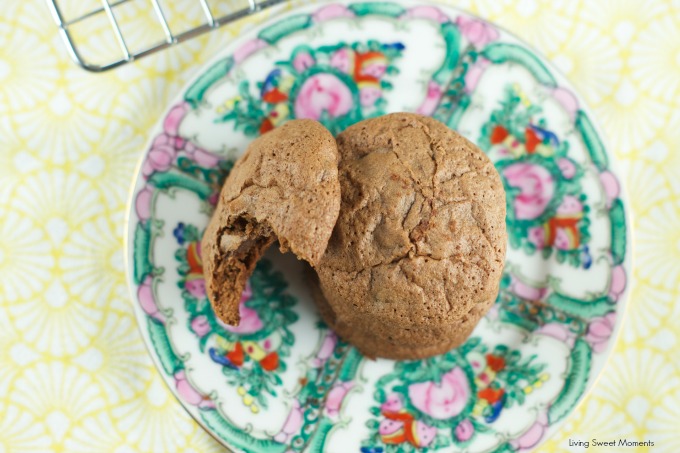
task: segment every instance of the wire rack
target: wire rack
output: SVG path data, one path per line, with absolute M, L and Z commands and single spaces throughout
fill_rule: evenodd
M 201 9 L 200 22 L 177 32 L 173 31 L 174 27 L 167 18 L 167 5 L 161 0 L 80 0 L 78 11 L 73 17 L 69 17 L 68 11 L 64 11 L 63 0 L 46 0 L 59 30 L 60 35 L 66 45 L 70 57 L 82 68 L 94 72 L 106 71 L 188 40 L 282 2 L 285 0 L 241 0 L 240 6 L 230 2 L 230 11 L 225 14 L 220 14 L 214 2 L 210 4 L 209 0 L 192 0 L 197 4 L 191 5 Z M 118 11 L 131 3 L 147 2 L 144 6 L 152 8 L 153 21 L 162 31 L 158 40 L 138 49 L 132 49 L 125 28 L 121 26 Z M 87 52 L 83 51 L 81 42 L 74 35 L 73 28 L 99 19 L 99 24 L 110 28 L 112 38 L 116 43 L 116 51 L 114 55 L 104 56 L 96 50 Z M 164 0 L 170 2 L 174 0 Z

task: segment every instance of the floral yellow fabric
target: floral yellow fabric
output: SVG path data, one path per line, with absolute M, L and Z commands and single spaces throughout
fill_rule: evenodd
M 69 61 L 44 0 L 3 0 L 0 22 L 0 372 L 0 451 L 131 452 L 222 452 L 222 448 L 185 413 L 156 372 L 136 326 L 124 273 L 123 242 L 127 199 L 132 178 L 149 131 L 174 96 L 199 67 L 232 38 L 273 13 L 268 12 L 106 74 L 88 74 Z M 672 0 L 545 0 L 463 0 L 450 2 L 496 22 L 528 41 L 557 65 L 584 95 L 617 157 L 633 212 L 634 252 L 633 287 L 623 329 L 609 364 L 592 392 L 540 451 L 571 451 L 568 440 L 653 440 L 657 451 L 680 451 L 680 234 L 680 18 L 680 3 Z M 152 43 L 162 31 L 154 24 L 150 2 L 135 1 L 119 9 L 117 17 L 135 46 Z M 74 35 L 99 52 L 116 52 L 116 43 L 103 16 L 74 28 Z M 172 25 L 181 29 L 201 21 L 197 0 L 163 2 Z M 100 5 L 96 0 L 60 0 L 65 14 L 72 18 Z M 226 11 L 237 6 L 235 1 L 211 2 Z M 103 54 L 90 51 L 88 55 L 98 59 Z

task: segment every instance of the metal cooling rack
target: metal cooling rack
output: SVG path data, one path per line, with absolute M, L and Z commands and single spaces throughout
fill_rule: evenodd
M 205 20 L 202 24 L 177 33 L 173 32 L 164 12 L 161 0 L 136 0 L 150 3 L 153 8 L 155 17 L 163 31 L 166 38 L 139 51 L 131 51 L 123 32 L 116 18 L 115 9 L 133 0 L 101 0 L 101 6 L 93 9 L 72 19 L 65 19 L 59 4 L 61 0 L 46 0 L 49 6 L 71 58 L 81 67 L 91 72 L 102 72 L 154 53 L 250 15 L 279 3 L 284 0 L 243 0 L 245 6 L 226 15 L 216 16 L 213 12 L 207 0 L 195 0 L 201 7 Z M 119 58 L 114 58 L 101 64 L 89 61 L 84 57 L 79 45 L 74 38 L 72 31 L 73 26 L 98 17 L 106 16 L 115 36 L 121 54 Z

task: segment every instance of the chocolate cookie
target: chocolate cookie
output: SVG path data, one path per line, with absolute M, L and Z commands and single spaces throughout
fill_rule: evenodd
M 444 352 L 462 343 L 495 300 L 504 262 L 506 245 L 505 213 L 506 207 L 504 188 L 498 174 L 488 157 L 473 144 L 438 121 L 415 114 L 397 113 L 363 121 L 349 128 L 337 137 L 340 158 L 339 173 L 342 199 L 339 217 L 325 253 L 317 267 L 320 289 L 316 298 L 323 318 L 341 336 L 358 347 L 365 355 L 404 359 L 415 359 Z
M 278 240 L 282 251 L 290 250 L 300 258 L 315 266 L 324 252 L 338 215 L 340 202 L 340 188 L 338 178 L 338 153 L 335 139 L 320 123 L 310 120 L 293 120 L 253 141 L 244 154 L 235 164 L 222 189 L 217 207 L 202 239 L 203 258 L 207 292 L 214 310 L 218 317 L 227 324 L 238 325 L 240 319 L 238 305 L 241 293 L 259 258 L 274 241 Z

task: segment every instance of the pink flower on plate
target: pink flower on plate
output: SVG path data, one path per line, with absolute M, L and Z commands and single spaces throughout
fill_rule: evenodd
M 293 58 L 293 66 L 296 71 L 300 72 L 300 73 L 313 66 L 315 62 L 314 58 L 307 52 L 300 52 Z
M 348 86 L 333 74 L 319 73 L 307 79 L 302 85 L 295 101 L 295 114 L 296 118 L 303 118 L 319 120 L 324 112 L 331 117 L 338 117 L 344 115 L 349 112 L 353 104 L 352 94 Z
M 580 215 L 583 211 L 583 205 L 581 201 L 575 196 L 570 195 L 566 195 L 560 204 L 557 209 L 557 214 L 561 216 L 576 216 Z
M 381 436 L 389 436 L 404 428 L 404 422 L 399 420 L 394 420 L 385 418 L 381 421 L 379 425 L 378 432 Z
M 546 240 L 545 229 L 543 226 L 533 227 L 529 228 L 527 237 L 528 241 L 536 246 L 536 248 L 540 249 L 544 248 L 546 244 Z
M 349 49 L 341 48 L 333 53 L 330 60 L 330 65 L 335 68 L 342 72 L 348 73 L 353 69 L 351 66 L 352 61 Z
M 430 21 L 435 21 L 441 23 L 447 22 L 448 18 L 439 8 L 432 6 L 416 6 L 411 8 L 406 12 L 405 17 L 416 19 L 426 19 Z
M 443 90 L 441 86 L 436 82 L 432 80 L 428 84 L 427 92 L 426 97 L 422 104 L 417 108 L 416 113 L 428 116 L 432 114 L 435 110 L 443 94 Z
M 615 267 L 612 271 L 610 287 L 608 296 L 614 300 L 618 300 L 623 293 L 625 289 L 626 285 L 626 275 L 625 271 L 621 265 Z
M 246 42 L 239 47 L 233 54 L 234 62 L 238 64 L 243 61 L 251 55 L 257 51 L 270 45 L 265 41 L 261 39 L 254 39 Z
M 420 420 L 414 421 L 407 421 L 385 418 L 379 424 L 378 432 L 381 436 L 388 437 L 397 434 L 401 431 L 408 431 L 411 435 L 407 437 L 408 441 L 416 447 L 428 447 L 434 440 L 437 433 L 437 428 L 428 425 L 424 422 Z
M 336 4 L 331 4 L 321 8 L 315 12 L 312 16 L 316 22 L 320 22 L 341 17 L 346 17 L 350 18 L 356 15 L 344 5 Z
M 206 295 L 205 281 L 202 276 L 190 275 L 191 278 L 187 278 L 184 285 L 186 290 L 194 297 L 198 299 L 203 299 Z
M 153 190 L 151 186 L 145 185 L 143 189 L 140 191 L 138 193 L 135 200 L 135 209 L 139 219 L 143 221 L 148 220 L 151 216 L 151 203 L 153 196 Z
M 436 419 L 445 419 L 453 417 L 459 414 L 468 402 L 470 395 L 470 386 L 466 375 L 460 367 L 456 367 L 443 375 L 440 383 L 436 383 L 432 381 L 411 384 L 408 388 L 408 395 L 413 405 L 422 412 Z
M 203 395 L 196 390 L 187 379 L 184 370 L 180 370 L 174 374 L 175 384 L 177 391 L 184 401 L 190 404 L 204 409 L 215 408 L 214 402 L 208 397 Z
M 548 419 L 547 412 L 541 412 L 538 416 L 534 424 L 518 438 L 510 441 L 510 445 L 519 452 L 529 451 L 538 444 L 543 437 L 547 429 L 548 423 Z
M 326 413 L 328 417 L 335 421 L 337 421 L 339 417 L 339 412 L 342 404 L 346 396 L 354 385 L 352 381 L 337 383 L 327 396 L 326 405 Z
M 291 409 L 280 431 L 274 436 L 274 440 L 281 443 L 285 443 L 297 433 L 304 420 L 303 412 L 298 401 L 294 398 Z
M 190 142 L 186 142 L 186 146 L 184 148 L 188 155 L 198 164 L 204 167 L 210 168 L 215 166 L 219 163 L 219 158 L 214 154 L 205 150 L 205 149 L 196 146 Z
M 215 167 L 219 161 L 219 157 L 212 153 L 201 148 L 179 136 L 179 128 L 182 121 L 190 109 L 188 103 L 182 103 L 173 107 L 165 118 L 164 123 L 164 132 L 156 137 L 153 142 L 150 149 L 146 160 L 142 168 L 143 175 L 147 177 L 152 173 L 156 171 L 162 172 L 170 168 L 176 158 L 179 151 L 184 150 L 191 159 L 198 164 L 205 167 Z
M 403 407 L 403 403 L 401 395 L 397 393 L 390 393 L 387 397 L 385 402 L 380 406 L 381 412 L 399 412 Z
M 566 228 L 560 227 L 555 228 L 555 233 L 554 246 L 559 250 L 574 250 L 577 246 L 575 242 L 573 234 L 571 230 Z
M 479 81 L 489 65 L 491 64 L 490 61 L 480 56 L 479 58 L 468 70 L 464 77 L 465 83 L 465 91 L 469 93 L 473 92 L 478 85 Z
M 333 331 L 329 330 L 328 331 L 317 354 L 317 356 L 312 359 L 312 366 L 315 368 L 319 368 L 329 359 L 333 352 L 338 340 L 337 335 Z
M 168 170 L 172 164 L 176 156 L 177 152 L 167 135 L 163 134 L 156 138 L 150 150 L 142 167 L 142 173 L 146 178 L 155 172 L 162 172 Z
M 603 171 L 599 176 L 601 183 L 605 192 L 606 198 L 606 206 L 609 208 L 612 204 L 614 199 L 618 197 L 620 193 L 620 187 L 618 182 L 616 178 L 612 173 L 608 171 Z
M 576 172 L 576 167 L 574 163 L 570 159 L 566 158 L 561 158 L 556 162 L 562 174 L 565 179 L 571 179 L 575 176 Z
M 153 279 L 149 274 L 138 288 L 137 292 L 137 296 L 141 307 L 145 313 L 161 322 L 165 322 L 165 318 L 163 314 L 160 310 L 156 302 L 153 290 Z
M 461 33 L 474 47 L 479 48 L 486 46 L 489 43 L 498 39 L 499 37 L 499 32 L 491 24 L 479 19 L 464 16 L 460 16 L 455 20 Z
M 163 124 L 165 133 L 171 136 L 179 136 L 179 127 L 183 119 L 190 110 L 190 106 L 185 101 L 174 106 L 166 116 Z
M 555 322 L 553 323 L 548 323 L 543 325 L 533 333 L 551 337 L 557 340 L 566 344 L 570 349 L 573 348 L 576 338 L 576 334 L 569 329 L 565 324 Z
M 537 288 L 533 286 L 526 284 L 513 276 L 511 280 L 510 290 L 516 295 L 521 298 L 525 300 L 538 301 L 543 300 L 547 293 L 547 288 Z
M 555 188 L 555 183 L 549 171 L 542 166 L 529 163 L 515 163 L 505 168 L 502 172 L 508 183 L 512 187 L 519 189 L 520 193 L 514 198 L 513 205 L 516 219 L 523 220 L 531 220 L 537 218 L 543 213 L 554 194 Z
M 379 87 L 375 86 L 368 86 L 360 89 L 360 102 L 363 107 L 370 107 L 374 105 L 378 99 L 382 98 L 382 91 Z
M 456 437 L 459 441 L 464 442 L 470 439 L 474 433 L 475 429 L 470 420 L 466 419 L 459 423 L 454 432 Z
M 191 321 L 191 328 L 199 337 L 203 337 L 210 332 L 210 326 L 207 317 L 203 315 L 199 315 Z
M 591 345 L 594 352 L 598 353 L 603 352 L 606 348 L 615 326 L 616 314 L 615 312 L 610 312 L 604 316 L 593 318 L 589 324 L 587 332 L 585 336 L 586 341 Z
M 387 64 L 382 60 L 371 63 L 362 65 L 360 72 L 361 75 L 371 77 L 375 79 L 379 79 L 386 73 L 387 69 Z
M 415 422 L 415 441 L 417 447 L 426 447 L 430 445 L 434 440 L 436 436 L 437 432 L 437 428 L 432 426 L 427 425 L 424 421 L 419 420 Z

